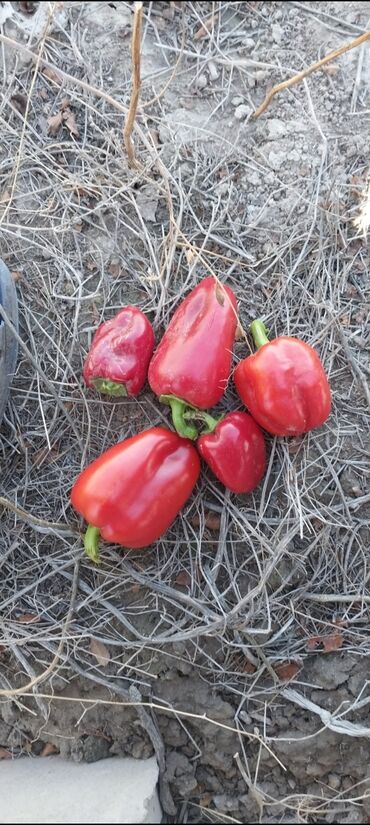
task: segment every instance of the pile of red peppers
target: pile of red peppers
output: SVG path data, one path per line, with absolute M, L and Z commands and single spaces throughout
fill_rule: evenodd
M 208 410 L 217 405 L 226 391 L 232 368 L 233 347 L 238 324 L 237 300 L 232 290 L 211 276 L 200 282 L 180 304 L 154 353 L 155 339 L 151 323 L 138 307 L 127 306 L 97 329 L 84 365 L 83 376 L 87 386 L 112 396 L 137 396 L 148 379 L 151 390 L 171 409 L 174 431 L 161 427 L 151 428 L 112 447 L 89 465 L 77 478 L 71 493 L 71 503 L 89 524 L 85 534 L 85 550 L 93 561 L 99 562 L 99 537 L 127 548 L 140 548 L 150 545 L 166 532 L 193 491 L 201 470 L 200 456 L 223 486 L 236 493 L 249 493 L 260 483 L 267 465 L 264 431 L 275 436 L 298 436 L 322 425 L 331 411 L 331 394 L 326 374 L 318 356 L 311 346 L 294 337 L 282 336 L 269 342 L 266 328 L 261 320 L 254 320 L 249 328 L 257 351 L 239 362 L 234 372 L 235 387 L 248 412 L 234 411 L 216 419 Z

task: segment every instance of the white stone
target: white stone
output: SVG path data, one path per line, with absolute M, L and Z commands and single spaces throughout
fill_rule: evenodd
M 199 90 L 204 89 L 207 85 L 208 83 L 207 76 L 203 73 L 198 76 L 198 77 L 196 81 L 196 85 Z
M 268 157 L 269 165 L 277 172 L 286 161 L 286 152 L 282 151 L 275 152 L 271 150 Z
M 251 51 L 255 46 L 255 42 L 253 38 L 245 37 L 243 40 L 243 45 L 246 50 Z
M 283 31 L 282 27 L 277 23 L 272 25 L 272 37 L 275 43 L 279 44 L 280 45 L 283 39 L 284 32 Z
M 217 80 L 219 76 L 219 72 L 217 67 L 214 61 L 210 60 L 208 64 L 208 70 L 209 76 L 211 81 L 215 81 Z
M 267 129 L 267 135 L 270 140 L 275 140 L 280 138 L 286 134 L 286 127 L 285 123 L 281 120 L 276 118 L 272 118 L 268 120 L 265 126 L 265 132 Z
M 246 119 L 251 112 L 251 108 L 245 104 L 241 104 L 235 109 L 234 116 L 237 120 L 241 120 Z
M 157 793 L 158 767 L 155 758 L 144 760 L 114 757 L 91 763 L 77 763 L 63 760 L 57 755 L 45 758 L 24 758 L 0 762 L 0 823 L 9 825 L 35 823 L 46 824 L 73 823 L 77 825 L 87 823 L 118 823 L 138 825 L 142 823 L 160 823 L 162 816 Z

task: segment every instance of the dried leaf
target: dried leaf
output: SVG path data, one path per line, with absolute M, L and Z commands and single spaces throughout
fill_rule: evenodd
M 49 464 L 55 461 L 59 458 L 60 454 L 59 449 L 55 446 L 49 450 L 47 446 L 36 451 L 32 455 L 32 459 L 33 463 L 37 466 L 41 466 L 45 462 Z
M 58 113 L 48 118 L 47 122 L 48 124 L 48 132 L 53 136 L 55 136 L 59 130 L 63 122 L 63 112 L 58 112 Z
M 45 743 L 45 744 L 40 754 L 41 757 L 47 757 L 53 754 L 59 753 L 59 751 L 57 747 L 51 743 Z
M 321 644 L 325 653 L 329 653 L 338 650 L 342 647 L 343 643 L 343 635 L 339 633 L 335 633 L 324 636 L 314 636 L 307 640 L 307 650 L 315 650 Z
M 6 647 L 4 645 L 0 645 L 0 656 L 6 651 Z
M 118 259 L 117 258 L 113 258 L 110 263 L 108 267 L 108 272 L 114 277 L 119 277 L 121 273 L 121 267 Z
M 175 583 L 181 586 L 190 586 L 191 582 L 191 577 L 188 571 L 184 570 L 181 570 L 177 575 L 175 579 Z
M 42 72 L 45 77 L 50 80 L 54 83 L 59 86 L 62 84 L 62 79 L 61 77 L 56 70 L 50 67 L 45 67 Z
M 219 17 L 218 13 L 217 13 L 210 16 L 194 34 L 194 41 L 197 41 L 207 36 L 213 28 Z
M 220 528 L 221 520 L 217 513 L 211 513 L 209 512 L 204 514 L 204 523 L 205 527 L 208 527 L 208 530 L 219 530 Z M 191 520 L 191 524 L 195 527 L 199 527 L 200 523 L 200 519 L 197 513 Z
M 3 190 L 5 191 L 0 194 L 0 203 L 7 203 L 10 201 L 11 195 L 9 191 L 7 190 Z
M 324 636 L 321 640 L 324 648 L 324 652 L 327 653 L 332 652 L 338 650 L 342 647 L 343 643 L 343 636 L 340 634 L 331 634 L 333 635 Z
M 92 637 L 91 636 L 90 643 L 90 652 L 96 659 L 98 663 L 101 667 L 106 667 L 110 660 L 110 655 L 108 650 L 104 643 Z
M 242 668 L 243 672 L 249 674 L 254 674 L 256 671 L 256 667 L 252 662 L 247 659 L 246 660 Z
M 63 100 L 62 102 L 62 107 L 63 111 L 62 115 L 63 121 L 69 131 L 71 136 L 78 138 L 79 137 L 79 133 L 75 119 L 74 113 L 72 111 L 69 107 L 63 108 Z
M 314 636 L 310 638 L 307 641 L 306 645 L 308 650 L 315 650 L 320 642 L 320 637 L 318 636 Z
M 221 520 L 219 515 L 215 513 L 209 511 L 204 514 L 204 523 L 207 528 L 212 531 L 218 531 L 220 527 Z M 196 527 L 200 527 L 200 518 L 197 513 L 191 520 L 192 526 Z
M 15 620 L 19 623 L 26 624 L 39 623 L 40 621 L 40 616 L 30 613 L 25 613 L 18 616 L 17 616 Z
M 246 336 L 245 332 L 240 322 L 240 320 L 237 325 L 236 331 L 235 334 L 235 341 L 245 340 Z
M 26 14 L 33 15 L 36 10 L 36 3 L 31 0 L 19 0 L 19 3 L 18 3 L 20 11 L 21 11 Z
M 225 293 L 221 286 L 218 283 L 217 285 L 215 293 L 215 294 L 217 302 L 222 306 L 224 306 L 225 300 Z
M 27 106 L 27 97 L 23 94 L 19 93 L 15 93 L 15 94 L 11 96 L 10 100 L 15 109 L 23 115 L 25 115 L 26 110 Z
M 205 525 L 209 530 L 213 531 L 217 531 L 221 528 L 220 527 L 221 520 L 219 515 L 211 512 L 209 512 L 205 514 Z
M 185 252 L 185 256 L 188 263 L 190 265 L 192 264 L 196 256 L 194 250 L 191 248 L 187 248 Z
M 334 616 L 333 620 L 333 624 L 339 627 L 345 627 L 345 629 L 348 625 L 348 622 L 341 617 L 339 616 Z
M 22 279 L 22 274 L 20 271 L 14 270 L 16 271 L 11 271 L 11 274 L 10 272 L 13 281 L 16 283 Z
M 274 670 L 276 674 L 281 681 L 289 681 L 295 678 L 301 669 L 299 664 L 295 662 L 284 662 L 274 667 Z
M 5 759 L 11 759 L 12 757 L 12 753 L 8 750 L 2 747 L 0 747 L 0 760 Z

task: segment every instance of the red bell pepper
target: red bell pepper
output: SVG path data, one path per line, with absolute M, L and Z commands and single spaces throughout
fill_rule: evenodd
M 217 404 L 225 392 L 231 369 L 232 350 L 237 324 L 237 302 L 234 294 L 229 287 L 217 283 L 213 277 L 208 277 L 200 282 L 178 307 L 150 363 L 148 374 L 149 384 L 156 395 L 166 403 L 171 405 L 174 424 L 179 434 L 196 440 L 198 434 L 195 427 L 185 423 L 184 416 L 187 405 L 204 410 Z
M 100 533 L 105 540 L 130 548 L 140 548 L 152 544 L 167 530 L 190 495 L 198 478 L 200 470 L 200 461 L 195 447 L 175 433 L 160 427 L 150 429 L 115 445 L 90 464 L 78 477 L 71 492 L 71 504 L 89 523 L 85 536 L 85 550 L 95 563 L 99 561 L 98 539 Z
M 154 348 L 154 335 L 152 327 L 149 321 L 139 308 L 132 306 L 127 306 L 122 309 L 111 319 L 102 324 L 97 330 L 83 368 L 83 377 L 88 387 L 96 388 L 99 392 L 115 396 L 135 396 L 139 394 L 146 380 L 149 362 Z
M 269 342 L 266 329 L 261 319 L 252 323 L 250 328 L 258 351 L 239 363 L 234 374 L 236 388 L 241 399 L 260 426 L 273 435 L 284 436 L 293 436 L 300 435 L 322 425 L 329 416 L 331 408 L 331 393 L 327 377 L 318 355 L 311 346 L 296 338 L 283 336 Z
M 207 415 L 205 419 L 208 426 L 208 431 L 201 434 L 197 441 L 197 447 L 200 454 L 217 478 L 229 489 L 237 493 L 246 493 L 251 491 L 260 483 L 266 468 L 266 449 L 264 437 L 260 428 L 249 414 L 242 412 L 231 412 L 218 421 Z

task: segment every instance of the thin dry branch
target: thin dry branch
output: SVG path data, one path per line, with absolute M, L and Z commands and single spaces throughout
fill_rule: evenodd
M 370 32 L 366 32 L 352 41 L 331 52 L 323 58 L 287 80 L 275 85 L 266 96 L 263 102 L 255 111 L 253 117 L 258 118 L 267 108 L 276 94 L 299 83 L 316 71 L 328 63 L 350 50 L 359 46 L 366 41 L 370 39 Z
M 140 71 L 141 63 L 141 32 L 143 9 L 143 2 L 136 2 L 135 5 L 133 27 L 131 46 L 132 66 L 132 71 L 133 75 L 132 82 L 132 91 L 129 108 L 127 115 L 123 133 L 125 148 L 127 153 L 129 165 L 134 168 L 138 166 L 135 156 L 134 145 L 132 139 L 132 135 L 140 93 L 141 81 Z

